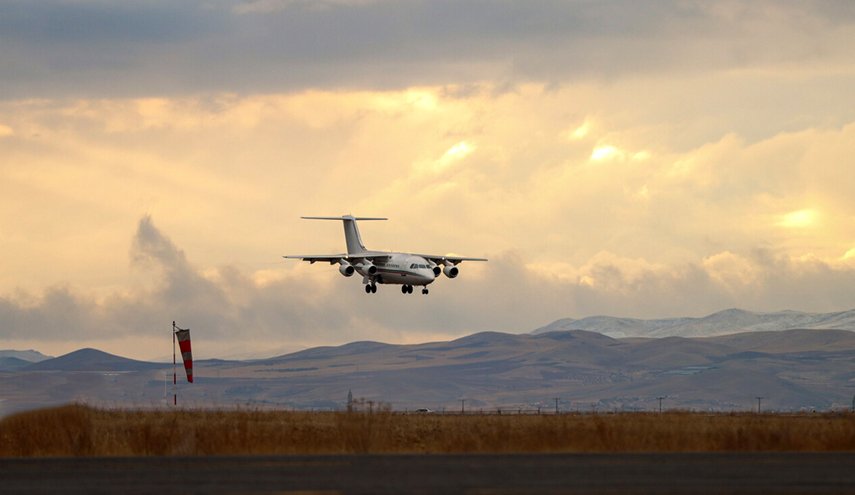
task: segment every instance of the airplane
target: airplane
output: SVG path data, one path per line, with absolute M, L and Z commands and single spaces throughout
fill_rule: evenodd
M 415 286 L 422 286 L 422 294 L 429 294 L 428 286 L 442 273 L 452 279 L 458 276 L 459 272 L 458 264 L 464 261 L 488 261 L 484 258 L 373 251 L 366 249 L 359 233 L 357 221 L 367 221 L 388 220 L 387 218 L 367 217 L 355 217 L 350 214 L 338 217 L 310 216 L 300 218 L 311 220 L 338 220 L 343 222 L 347 253 L 324 255 L 287 255 L 282 258 L 307 261 L 311 264 L 318 262 L 327 262 L 332 265 L 338 263 L 340 273 L 346 277 L 350 277 L 355 273 L 362 275 L 366 294 L 377 293 L 377 284 L 399 284 L 403 294 L 412 294 Z

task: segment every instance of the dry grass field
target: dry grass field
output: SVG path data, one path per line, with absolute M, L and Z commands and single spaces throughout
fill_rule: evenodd
M 234 411 L 184 410 L 158 411 L 103 410 L 78 404 L 14 415 L 0 420 L 0 456 L 120 456 L 373 453 L 490 453 L 748 451 L 855 451 L 855 414 L 780 415 L 776 414 L 705 414 L 681 412 L 649 413 L 536 415 L 409 415 L 386 412 L 325 413 L 245 410 Z

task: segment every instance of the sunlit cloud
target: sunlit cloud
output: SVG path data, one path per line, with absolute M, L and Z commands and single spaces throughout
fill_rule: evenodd
M 648 202 L 651 198 L 651 193 L 649 188 L 647 184 L 645 184 L 633 192 L 631 196 L 636 199 L 642 202 Z
M 643 150 L 635 152 L 630 152 L 613 145 L 600 145 L 593 149 L 590 156 L 590 160 L 594 162 L 606 162 L 610 161 L 619 162 L 624 162 L 628 161 L 635 162 L 643 162 L 651 159 L 653 155 L 649 151 Z
M 644 150 L 633 153 L 631 159 L 636 162 L 641 162 L 646 161 L 652 158 L 652 153 L 645 150 Z
M 575 141 L 581 140 L 586 138 L 591 133 L 593 125 L 590 121 L 586 119 L 583 123 L 574 129 L 572 129 L 566 133 L 567 139 Z
M 604 145 L 596 148 L 592 151 L 590 158 L 593 161 L 622 160 L 625 154 L 617 147 L 610 145 Z
M 476 148 L 465 141 L 461 141 L 449 148 L 437 162 L 434 168 L 434 172 L 443 172 L 457 162 L 462 161 L 474 151 Z
M 757 282 L 758 275 L 756 272 L 755 264 L 749 259 L 743 256 L 738 255 L 729 251 L 725 251 L 705 258 L 702 262 L 702 265 L 710 276 L 714 281 L 732 291 L 739 291 L 751 286 Z
M 802 209 L 785 214 L 781 216 L 777 223 L 778 226 L 793 229 L 801 229 L 811 227 L 817 223 L 819 216 L 817 211 L 813 209 Z

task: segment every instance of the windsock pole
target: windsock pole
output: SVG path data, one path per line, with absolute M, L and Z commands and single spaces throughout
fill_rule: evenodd
M 174 320 L 172 329 L 173 337 L 173 404 L 177 406 L 177 370 L 176 347 L 176 339 L 182 353 L 182 360 L 187 376 L 187 382 L 194 383 L 193 375 L 192 356 L 190 334 L 190 328 L 184 329 L 177 326 Z
M 175 348 L 176 340 L 176 324 L 173 320 L 172 338 L 173 346 L 173 405 L 177 405 L 177 386 L 176 363 L 176 352 Z

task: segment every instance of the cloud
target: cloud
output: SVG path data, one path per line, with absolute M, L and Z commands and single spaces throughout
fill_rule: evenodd
M 764 310 L 796 308 L 824 311 L 852 305 L 847 296 L 855 289 L 855 267 L 844 263 L 834 265 L 815 259 L 796 259 L 760 249 L 747 253 L 724 252 L 685 265 L 655 264 L 643 259 L 629 259 L 604 251 L 582 266 L 533 266 L 524 253 L 498 253 L 488 264 L 464 263 L 458 280 L 439 279 L 428 296 L 403 296 L 395 286 L 381 286 L 379 295 L 364 295 L 357 280 L 341 277 L 332 267 L 301 264 L 271 271 L 248 273 L 232 265 L 211 269 L 194 266 L 175 243 L 155 226 L 149 215 L 140 218 L 129 255 L 134 269 L 149 274 L 151 283 L 99 299 L 69 287 L 54 287 L 37 296 L 22 293 L 0 298 L 0 324 L 5 342 L 29 342 L 46 351 L 61 348 L 66 352 L 94 342 L 109 351 L 146 359 L 164 355 L 163 336 L 172 319 L 192 328 L 203 357 L 221 357 L 244 353 L 263 356 L 314 345 L 340 344 L 356 340 L 411 342 L 451 338 L 482 330 L 524 332 L 561 317 L 600 314 L 652 317 L 705 314 L 724 307 L 736 306 Z
M 721 252 L 744 253 L 760 247 L 796 259 L 810 254 L 830 263 L 854 247 L 851 232 L 853 176 L 843 164 L 855 151 L 855 124 L 782 131 L 769 124 L 770 135 L 756 141 L 722 128 L 704 132 L 700 145 L 671 140 L 689 123 L 705 122 L 705 113 L 671 120 L 653 108 L 631 107 L 632 117 L 620 116 L 632 93 L 657 94 L 653 89 L 630 82 L 606 88 L 522 86 L 513 92 L 496 92 L 488 85 L 459 99 L 444 87 L 388 92 L 310 92 L 292 95 L 228 96 L 177 99 L 37 101 L 0 104 L 5 123 L 16 132 L 0 141 L 0 173 L 6 188 L 0 200 L 0 245 L 8 261 L 0 272 L 0 287 L 7 291 L 20 287 L 33 293 L 51 285 L 72 283 L 105 296 L 128 283 L 127 231 L 145 210 L 203 267 L 234 265 L 248 273 L 272 267 L 280 254 L 341 250 L 340 230 L 299 222 L 299 215 L 349 213 L 392 217 L 388 224 L 366 225 L 364 235 L 371 247 L 481 256 L 510 251 L 523 252 L 536 263 L 565 263 L 581 268 L 600 252 L 667 265 L 697 262 Z M 810 211 L 813 224 L 789 229 L 781 220 L 799 211 Z M 595 161 L 591 154 L 607 146 L 612 158 Z M 585 136 L 567 140 L 567 132 L 586 126 Z M 677 85 L 662 88 L 682 96 Z
M 603 313 L 627 316 L 701 315 L 731 306 L 764 309 L 838 310 L 851 308 L 855 176 L 847 165 L 855 152 L 851 4 L 827 2 L 526 2 L 474 2 L 292 1 L 173 3 L 48 2 L 7 2 L 0 6 L 0 135 L 0 248 L 6 260 L 0 271 L 2 330 L 19 342 L 29 338 L 64 346 L 97 341 L 147 350 L 173 319 L 206 333 L 202 342 L 219 344 L 214 354 L 369 339 L 399 341 L 441 338 L 479 330 L 522 331 L 560 317 Z M 340 229 L 298 221 L 299 215 L 343 213 L 391 217 L 390 223 L 364 225 L 363 236 L 372 248 L 488 256 L 488 265 L 466 264 L 456 281 L 440 280 L 428 298 L 403 299 L 392 289 L 368 300 L 354 279 L 345 279 L 325 265 L 281 264 L 280 254 L 342 251 Z
M 5 69 L 0 77 L 0 92 L 4 98 L 185 95 L 212 92 L 262 93 L 299 91 L 308 88 L 343 89 L 397 89 L 415 86 L 490 82 L 518 84 L 533 82 L 555 85 L 594 80 L 614 80 L 627 75 L 746 70 L 785 70 L 798 73 L 834 66 L 851 72 L 855 14 L 849 2 L 716 2 L 656 1 L 558 2 L 425 1 L 243 2 L 239 1 L 145 2 L 50 2 L 7 1 L 0 8 L 0 31 L 5 45 L 0 60 Z
M 153 224 L 150 216 L 140 218 L 129 255 L 134 269 L 146 276 L 147 283 L 97 299 L 67 287 L 48 288 L 41 296 L 22 294 L 2 299 L 0 314 L 5 339 L 63 342 L 72 345 L 97 340 L 115 344 L 140 339 L 145 341 L 163 333 L 166 324 L 173 319 L 198 329 L 197 339 L 233 345 L 238 349 L 263 347 L 274 348 L 299 348 L 310 343 L 322 341 L 344 325 L 332 307 L 304 318 L 305 309 L 313 305 L 304 299 L 319 296 L 308 291 L 299 291 L 299 299 L 288 295 L 288 285 L 281 276 L 260 282 L 232 267 L 226 266 L 211 270 L 198 268 L 192 265 L 181 250 Z M 135 351 L 144 355 L 148 350 L 140 348 Z M 244 338 L 253 341 L 254 345 L 243 343 Z M 287 337 L 286 344 L 278 337 Z

